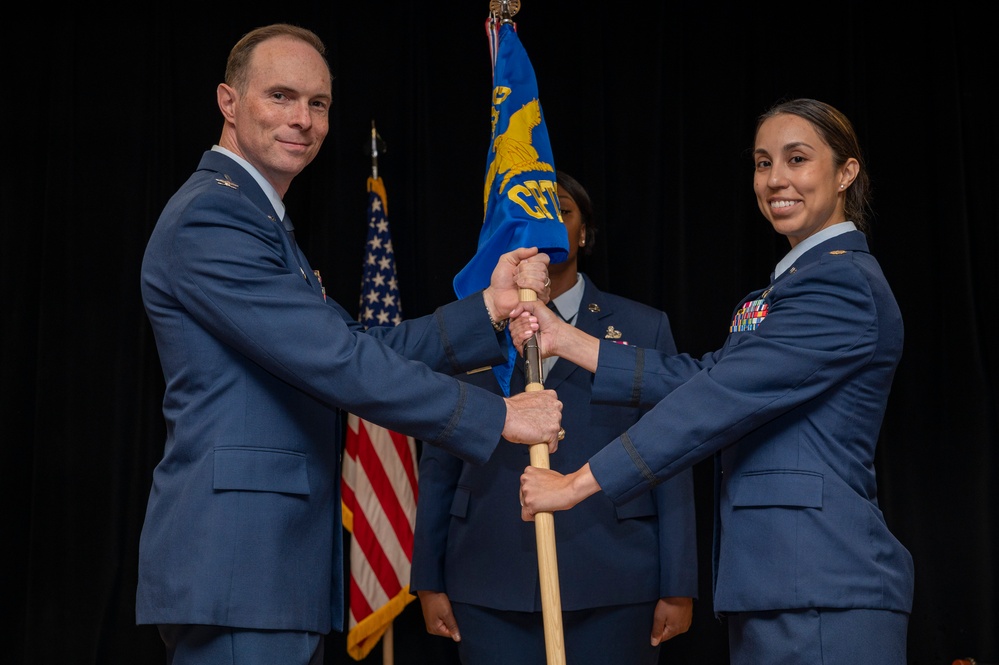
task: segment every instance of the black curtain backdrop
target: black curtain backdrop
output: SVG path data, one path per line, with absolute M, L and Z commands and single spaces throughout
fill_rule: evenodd
M 452 278 L 474 252 L 482 216 L 482 189 L 490 127 L 491 70 L 485 29 L 488 0 L 427 3 L 330 2 L 118 5 L 114 11 L 88 5 L 22 6 L 22 19 L 8 22 L 2 47 L 5 69 L 2 276 L 2 495 L 4 510 L 4 661 L 31 664 L 152 664 L 165 662 L 155 628 L 134 626 L 137 544 L 153 470 L 163 448 L 162 375 L 139 293 L 139 268 L 145 244 L 162 206 L 219 136 L 222 121 L 214 99 L 229 48 L 246 30 L 285 20 L 311 27 L 325 39 L 336 78 L 330 133 L 322 154 L 293 184 L 286 200 L 311 263 L 323 271 L 330 294 L 356 312 L 364 240 L 369 131 L 373 119 L 388 147 L 378 163 L 386 184 L 405 316 L 421 316 L 453 298 Z M 756 115 L 782 97 L 810 96 L 830 102 L 852 117 L 865 148 L 874 185 L 873 245 L 906 317 L 905 344 L 878 450 L 880 501 L 890 527 L 915 556 L 916 593 L 909 635 L 909 663 L 939 665 L 966 656 L 999 663 L 999 489 L 997 485 L 999 334 L 997 77 L 998 51 L 992 17 L 954 1 L 919 10 L 909 4 L 875 13 L 864 3 L 714 6 L 691 2 L 579 3 L 566 0 L 524 0 L 517 21 L 521 40 L 533 61 L 557 167 L 574 174 L 593 195 L 601 226 L 596 252 L 582 267 L 601 287 L 662 308 L 670 315 L 679 349 L 698 355 L 720 346 L 737 299 L 762 284 L 787 247 L 756 210 L 749 152 Z M 702 586 L 691 631 L 666 644 L 662 663 L 727 663 L 726 631 L 713 616 L 710 593 L 711 462 L 696 468 Z M 417 602 L 395 624 L 396 664 L 457 663 L 449 642 L 426 635 Z M 342 634 L 329 638 L 326 662 L 348 663 Z M 379 645 L 364 663 L 383 662 Z

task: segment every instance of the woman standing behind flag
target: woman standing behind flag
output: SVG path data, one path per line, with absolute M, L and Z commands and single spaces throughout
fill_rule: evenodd
M 424 448 L 420 464 L 420 488 L 410 589 L 420 598 L 428 633 L 454 638 L 463 665 L 507 664 L 544 665 L 546 653 L 539 589 L 536 537 L 534 526 L 522 520 L 517 495 L 520 474 L 529 462 L 529 453 L 500 446 L 484 466 L 468 464 L 438 449 Z M 657 662 L 660 642 L 686 631 L 690 627 L 697 577 L 692 475 L 690 470 L 618 507 L 600 495 L 557 517 L 556 534 L 566 661 L 575 665 L 618 663 L 653 665 Z M 568 259 L 549 265 L 552 301 L 563 318 L 587 333 L 617 342 L 654 348 L 668 354 L 677 352 L 666 313 L 600 290 L 577 269 L 578 255 L 590 253 L 596 233 L 590 198 L 578 181 L 561 172 L 557 174 L 558 197 L 569 240 Z M 564 442 L 550 459 L 553 470 L 575 470 L 611 438 L 639 420 L 644 410 L 628 406 L 594 406 L 590 404 L 591 373 L 562 359 L 544 367 L 545 387 L 555 389 L 563 405 Z M 492 371 L 466 375 L 465 380 L 502 394 Z M 516 393 L 525 387 L 523 360 L 514 369 L 510 388 Z

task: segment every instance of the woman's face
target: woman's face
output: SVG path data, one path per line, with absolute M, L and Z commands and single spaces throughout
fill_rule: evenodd
M 557 273 L 566 269 L 571 265 L 574 272 L 576 268 L 580 244 L 585 245 L 585 234 L 586 230 L 576 201 L 560 189 L 558 194 L 561 215 L 568 235 L 568 255 L 566 261 L 550 264 L 549 272 Z
M 850 157 L 842 167 L 836 168 L 832 151 L 810 122 L 796 115 L 784 113 L 765 120 L 757 132 L 754 150 L 755 171 L 754 188 L 759 208 L 777 232 L 787 237 L 792 247 L 813 234 L 834 224 L 846 221 L 844 210 L 845 193 L 856 174 L 859 165 L 856 159 Z

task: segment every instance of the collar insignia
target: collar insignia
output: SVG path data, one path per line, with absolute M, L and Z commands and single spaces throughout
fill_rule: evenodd
M 237 190 L 239 189 L 239 185 L 231 181 L 230 177 L 226 174 L 223 174 L 223 178 L 217 178 L 216 181 L 219 184 Z

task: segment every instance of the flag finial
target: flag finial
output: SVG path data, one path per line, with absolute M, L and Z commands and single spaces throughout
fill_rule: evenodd
M 372 178 L 378 179 L 378 156 L 380 152 L 384 153 L 388 151 L 384 141 L 381 136 L 377 133 L 374 119 L 372 119 L 371 126 L 371 132 L 370 145 L 366 151 L 370 153 L 372 173 Z
M 501 23 L 513 23 L 512 17 L 520 10 L 520 0 L 490 0 L 490 10 L 492 17 L 501 19 Z

